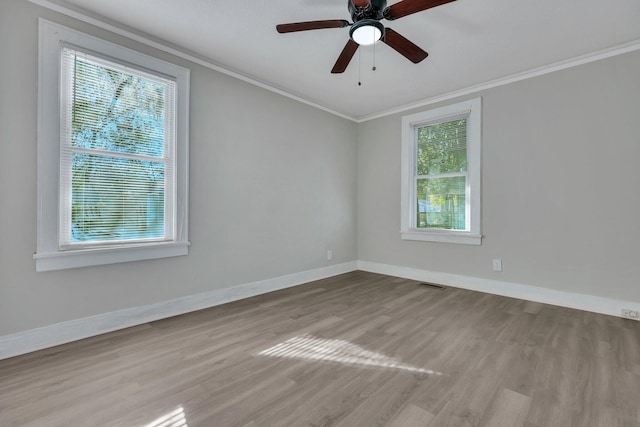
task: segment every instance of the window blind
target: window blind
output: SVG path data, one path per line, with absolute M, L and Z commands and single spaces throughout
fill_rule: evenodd
M 457 230 L 468 230 L 468 184 L 467 161 L 467 116 L 445 121 L 416 127 L 416 159 L 414 181 L 416 196 L 416 228 L 423 228 Z
M 60 248 L 69 247 L 175 240 L 175 82 L 167 78 L 136 69 L 65 46 L 62 50 L 61 75 L 60 202 Z

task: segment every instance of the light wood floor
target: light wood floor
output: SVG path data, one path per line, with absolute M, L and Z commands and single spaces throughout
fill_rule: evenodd
M 0 362 L 0 426 L 238 426 L 242 427 L 273 426 L 393 426 L 502 426 L 507 427 L 640 426 L 640 322 L 452 288 L 437 290 L 419 286 L 417 282 L 362 272 L 354 272 L 306 285 L 120 331 Z M 175 423 L 156 421 L 165 415 Z

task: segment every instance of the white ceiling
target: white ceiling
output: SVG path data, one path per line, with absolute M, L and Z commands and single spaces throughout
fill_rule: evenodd
M 345 73 L 331 75 L 330 71 L 348 38 L 348 28 L 319 30 L 284 34 L 277 34 L 275 24 L 324 19 L 350 19 L 346 0 L 55 0 L 56 3 L 170 44 L 216 65 L 354 119 L 363 119 L 410 104 L 515 74 L 624 44 L 640 42 L 640 0 L 460 0 L 396 20 L 383 22 L 428 52 L 430 56 L 416 66 L 383 43 L 375 46 L 376 72 L 372 71 L 374 47 L 360 47 L 361 65 L 356 54 Z M 358 86 L 360 67 L 362 86 Z M 389 6 L 398 1 L 388 0 Z

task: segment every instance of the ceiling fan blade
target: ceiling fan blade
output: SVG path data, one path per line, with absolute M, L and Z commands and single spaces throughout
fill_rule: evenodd
M 343 20 L 323 20 L 319 21 L 312 21 L 295 23 L 281 24 L 277 25 L 276 28 L 279 33 L 285 33 L 302 31 L 311 30 L 333 28 L 340 28 L 345 27 L 350 25 L 349 21 Z
M 385 35 L 382 39 L 383 42 L 414 63 L 418 63 L 425 59 L 428 55 L 428 53 L 401 35 L 390 28 L 385 28 Z
M 353 40 L 349 39 L 330 73 L 343 73 L 346 69 L 359 46 L 358 43 L 354 42 Z
M 456 0 L 404 0 L 390 6 L 385 13 L 385 18 L 389 20 L 393 20 L 418 12 L 425 10 L 451 2 Z

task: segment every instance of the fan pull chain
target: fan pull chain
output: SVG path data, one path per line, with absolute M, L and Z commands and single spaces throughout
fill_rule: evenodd
M 359 49 L 358 52 L 358 86 L 361 86 L 361 53 L 362 49 Z
M 376 44 L 377 44 L 374 40 L 373 47 L 373 64 L 372 71 L 376 71 Z

